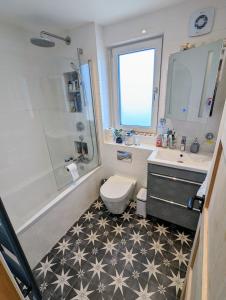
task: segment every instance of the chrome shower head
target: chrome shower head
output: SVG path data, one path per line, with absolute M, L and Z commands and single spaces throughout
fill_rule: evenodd
M 31 38 L 30 41 L 33 45 L 41 47 L 50 48 L 48 47 L 53 47 L 55 46 L 55 42 L 52 41 L 46 38 L 42 37 L 38 38 Z
M 65 45 L 70 45 L 71 41 L 71 38 L 68 36 L 64 37 L 66 38 L 50 33 L 45 31 L 41 31 L 40 33 L 40 37 L 38 38 L 32 38 L 30 39 L 31 43 L 37 46 L 42 47 L 54 47 L 56 43 L 46 37 L 50 37 L 64 41 L 67 44 Z

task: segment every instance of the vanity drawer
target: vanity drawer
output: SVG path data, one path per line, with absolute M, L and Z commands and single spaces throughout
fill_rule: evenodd
M 150 215 L 167 221 L 192 230 L 196 230 L 196 229 L 198 222 L 200 213 L 197 211 L 187 210 L 189 209 L 170 203 L 165 202 L 167 201 L 162 201 L 148 196 L 147 201 L 147 213 Z
M 204 180 L 207 174 L 196 172 L 181 169 L 171 168 L 173 167 L 168 167 L 152 164 L 149 163 L 148 166 L 148 173 L 150 176 L 150 173 L 155 173 L 168 176 L 170 177 L 174 177 L 191 181 L 202 183 Z
M 178 203 L 187 206 L 187 202 L 188 198 L 193 196 L 197 194 L 198 189 L 199 189 L 201 184 L 190 181 L 183 179 L 178 178 L 180 179 L 173 178 L 163 175 L 152 173 L 149 175 L 148 194 L 149 196 L 153 196 L 159 198 L 169 200 L 167 201 Z M 195 207 L 198 208 L 198 203 L 195 203 Z

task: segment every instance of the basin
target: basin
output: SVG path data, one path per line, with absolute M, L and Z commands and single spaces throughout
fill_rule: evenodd
M 202 154 L 197 154 L 186 152 L 182 152 L 178 150 L 160 148 L 158 149 L 153 151 L 151 155 L 149 156 L 148 161 L 149 162 L 153 164 L 169 166 L 170 167 L 178 168 L 183 169 L 205 173 L 207 172 L 210 166 L 212 158 L 212 154 L 200 153 Z

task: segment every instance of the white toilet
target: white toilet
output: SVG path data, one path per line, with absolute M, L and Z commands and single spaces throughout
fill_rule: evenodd
M 113 214 L 122 214 L 125 210 L 129 203 L 129 201 L 133 194 L 136 183 L 137 182 L 133 179 L 122 176 L 117 175 L 113 175 L 115 176 L 112 176 L 101 186 L 100 191 L 100 195 L 108 210 Z

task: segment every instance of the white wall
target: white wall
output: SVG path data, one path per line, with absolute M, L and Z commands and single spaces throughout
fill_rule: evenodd
M 160 11 L 115 24 L 104 27 L 103 36 L 105 50 L 109 47 L 127 42 L 135 41 L 143 38 L 152 37 L 160 34 L 164 34 L 161 81 L 159 107 L 159 118 L 164 117 L 165 104 L 166 82 L 167 78 L 168 60 L 170 54 L 179 51 L 180 45 L 186 42 L 195 43 L 197 46 L 206 43 L 222 38 L 226 37 L 226 2 L 222 0 L 192 0 Z M 138 179 L 138 186 L 142 185 L 146 186 L 146 178 L 147 168 L 146 163 L 147 153 L 141 152 L 133 156 L 133 163 L 130 165 L 116 160 L 116 152 L 121 146 L 103 145 L 103 164 L 106 177 L 116 173 L 130 175 Z M 221 101 L 215 105 L 214 112 L 214 117 L 206 124 L 200 124 L 189 122 L 173 121 L 167 120 L 169 126 L 175 128 L 179 139 L 183 135 L 188 137 L 188 145 L 192 142 L 195 137 L 198 136 L 201 143 L 201 150 L 213 152 L 214 146 L 206 143 L 204 136 L 208 131 L 212 131 L 216 137 L 224 102 L 225 89 L 219 93 Z M 197 9 L 203 8 L 213 6 L 216 8 L 216 17 L 214 27 L 212 33 L 204 36 L 193 38 L 188 38 L 188 23 L 190 15 Z M 147 35 L 141 34 L 141 29 L 147 29 Z M 108 118 L 108 114 L 103 116 L 104 119 Z M 108 124 L 105 119 L 104 124 Z M 106 66 L 107 61 L 103 62 Z M 130 147 L 126 150 L 130 151 Z
M 186 42 L 190 42 L 199 45 L 202 43 L 207 43 L 222 38 L 226 37 L 226 25 L 225 21 L 226 17 L 226 2 L 223 0 L 193 0 L 165 9 L 161 10 L 152 14 L 149 14 L 123 22 L 117 24 L 104 27 L 104 37 L 105 47 L 110 47 L 114 45 L 149 37 L 155 36 L 160 34 L 164 34 L 161 80 L 159 108 L 159 117 L 163 117 L 165 109 L 165 101 L 168 61 L 169 55 L 180 50 L 180 45 Z M 202 8 L 208 7 L 212 6 L 216 8 L 216 15 L 214 27 L 212 33 L 204 36 L 192 38 L 188 38 L 188 23 L 190 15 L 196 10 Z M 196 124 L 189 122 L 183 122 L 173 121 L 171 126 L 175 128 L 179 136 L 185 135 L 188 136 L 188 142 L 191 142 L 195 136 L 199 137 L 201 142 L 203 142 L 205 133 L 212 130 L 217 136 L 218 125 L 219 127 L 220 111 L 222 111 L 223 103 L 221 103 L 221 107 L 215 108 L 218 114 L 215 114 L 216 118 L 207 124 L 198 124 L 198 129 Z M 141 31 L 144 27 L 147 31 L 147 35 L 142 35 Z
M 104 144 L 103 149 L 103 160 L 104 176 L 107 178 L 115 174 L 119 174 L 136 179 L 137 185 L 136 184 L 135 195 L 141 186 L 147 186 L 147 159 L 152 151 L 143 149 L 139 149 L 117 145 Z M 132 155 L 132 161 L 131 163 L 123 161 L 117 160 L 117 150 L 122 151 L 129 151 Z

